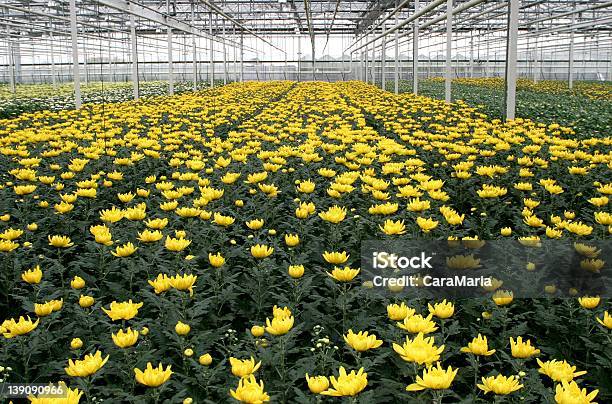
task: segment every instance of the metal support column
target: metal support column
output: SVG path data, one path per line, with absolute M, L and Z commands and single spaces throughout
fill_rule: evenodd
M 131 36 L 132 70 L 132 78 L 133 92 L 133 96 L 135 100 L 139 99 L 139 88 L 138 65 L 137 38 L 136 31 L 136 24 L 135 20 L 134 15 L 130 15 L 130 30 Z
M 376 46 L 375 48 L 376 43 L 375 42 L 372 44 L 371 65 L 370 71 L 371 77 L 371 83 L 376 86 Z
M 192 34 L 192 70 L 193 92 L 197 91 L 197 62 L 198 58 L 197 57 L 197 53 L 196 36 Z
M 365 50 L 365 82 L 368 83 L 370 82 L 370 71 L 372 67 L 370 63 L 371 61 L 371 57 L 369 51 L 369 46 L 366 45 Z M 366 40 L 368 39 L 366 36 Z
M 315 81 L 316 79 L 316 63 L 315 48 L 315 44 L 314 37 L 311 41 L 312 61 L 312 81 Z
M 76 109 L 81 108 L 82 102 L 81 95 L 80 80 L 79 61 L 78 38 L 77 24 L 76 13 L 76 0 L 70 0 L 69 5 L 70 14 L 71 34 L 72 47 L 73 69 L 74 95 L 75 93 L 75 105 Z
M 489 77 L 490 71 L 490 40 L 485 35 L 486 47 L 486 59 L 484 69 L 484 77 Z M 487 33 L 490 28 L 488 25 L 487 29 Z
M 210 82 L 210 87 L 213 88 L 214 86 L 214 69 L 215 71 L 214 63 L 215 59 L 214 55 L 214 51 L 213 28 L 213 23 L 212 10 L 209 15 L 209 27 L 210 41 L 209 45 L 210 59 L 210 76 L 209 74 Z
M 51 68 L 51 76 L 53 88 L 57 88 L 57 82 L 56 73 L 55 62 L 54 47 L 53 45 L 54 39 L 52 34 L 50 34 L 50 46 Z
M 394 67 L 394 93 L 399 95 L 399 30 L 395 31 L 394 55 L 395 60 Z M 399 25 L 399 13 L 396 13 L 395 20 L 395 25 Z M 397 8 L 399 4 L 399 0 L 396 0 L 395 7 Z
M 284 67 L 283 74 L 284 80 L 287 80 L 288 64 L 288 57 L 287 52 L 285 52 L 284 57 Z
M 363 80 L 366 84 L 368 81 L 368 58 L 369 54 L 367 45 L 362 51 L 363 55 Z M 368 37 L 366 35 L 366 42 Z
M 418 94 L 419 74 L 419 18 L 414 20 L 413 31 L 413 92 L 415 95 Z M 415 0 L 415 13 L 417 13 L 420 7 L 419 0 Z
M 341 56 L 341 79 L 342 81 L 346 81 L 345 72 L 345 56 L 344 51 Z M 344 39 L 343 37 L 342 40 Z M 350 66 L 349 67 L 350 69 Z
M 570 33 L 569 56 L 568 79 L 568 86 L 571 91 L 574 86 L 574 69 L 575 61 L 574 55 L 575 51 L 574 47 L 575 41 L 575 32 L 573 27 L 575 24 L 575 12 L 572 16 L 571 21 L 572 29 Z
M 369 57 L 368 49 L 368 45 L 366 45 L 363 52 L 364 52 L 364 80 L 362 80 L 366 83 L 368 83 L 368 55 Z M 366 35 L 366 42 L 368 37 Z
M 89 69 L 87 61 L 87 49 L 86 44 L 83 44 L 83 70 L 83 83 L 87 86 L 89 82 Z
M 12 94 L 16 94 L 15 77 L 15 71 L 14 67 L 13 54 L 12 45 L 10 37 L 10 33 L 7 33 L 7 46 L 8 66 L 8 70 L 9 86 Z M 7 28 L 7 32 L 9 32 L 8 27 Z
M 364 82 L 365 82 L 365 63 L 366 59 L 365 52 L 361 51 L 359 57 L 359 72 L 360 80 Z
M 470 50 L 469 71 L 469 77 L 472 78 L 474 77 L 474 44 L 473 31 L 470 31 Z
M 505 104 L 506 110 L 505 114 L 506 120 L 511 120 L 515 118 L 516 108 L 516 99 L 517 71 L 518 53 L 517 49 L 518 43 L 518 22 L 519 16 L 520 0 L 508 0 L 509 4 L 507 35 L 506 62 L 505 75 Z
M 238 73 L 237 52 L 237 48 L 234 44 L 233 49 L 233 67 L 232 65 L 233 73 L 233 78 L 234 82 L 235 82 L 239 81 Z M 236 38 L 236 28 L 234 25 L 233 30 L 233 40 L 237 39 Z
M 192 34 L 192 71 L 193 91 L 197 91 L 197 53 L 196 36 Z M 191 15 L 192 25 L 195 21 L 195 7 L 193 3 L 191 6 Z
M 18 85 L 23 83 L 22 72 L 21 49 L 21 34 L 14 43 L 13 50 L 13 57 L 14 73 L 15 81 Z
M 227 84 L 228 80 L 227 56 L 227 48 L 225 42 L 225 21 L 223 24 L 223 61 L 224 77 L 223 79 L 224 85 Z
M 386 61 L 386 54 L 387 38 L 386 35 L 383 39 L 381 54 L 381 88 L 382 90 L 386 90 L 386 79 L 385 75 Z M 383 31 L 386 30 L 386 24 L 384 24 L 383 27 Z
M 539 28 L 539 24 L 536 24 L 536 28 L 535 29 L 536 33 L 534 49 L 533 66 L 533 81 L 534 83 L 538 83 L 539 73 L 539 67 L 538 42 L 539 38 L 538 34 Z
M 343 52 L 341 56 L 341 79 L 342 81 L 346 81 L 346 80 L 345 71 L 346 73 L 345 66 L 345 53 Z M 344 41 L 344 36 L 342 36 L 342 41 Z M 349 62 L 349 70 L 351 66 L 350 65 L 350 59 Z M 349 79 L 350 81 L 350 76 Z
M 301 36 L 297 36 L 298 47 L 297 58 L 298 56 L 297 67 L 297 81 L 300 82 L 301 80 L 301 58 L 302 54 L 301 49 Z
M 174 95 L 174 86 L 173 63 L 173 52 L 172 43 L 173 39 L 172 32 L 172 27 L 168 26 L 167 29 L 167 41 L 168 63 L 168 91 L 169 95 Z M 168 15 L 170 15 L 170 1 L 166 0 L 166 10 Z
M 361 52 L 357 53 L 356 58 L 357 56 L 357 63 L 356 72 L 357 80 L 362 81 L 363 81 L 363 49 Z
M 453 4 L 453 0 L 447 0 L 446 25 L 446 51 L 445 74 L 445 101 L 450 104 L 451 100 L 451 94 L 452 72 L 452 61 L 451 57 L 452 47 L 452 31 L 453 21 L 452 23 L 453 16 L 452 12 Z
M 174 86 L 173 63 L 173 46 L 172 42 L 173 42 L 172 28 L 167 28 L 167 39 L 168 61 L 168 85 L 169 83 L 168 91 L 169 95 L 174 95 Z
M 242 32 L 241 31 L 240 38 L 240 82 L 243 82 L 244 80 L 244 37 Z

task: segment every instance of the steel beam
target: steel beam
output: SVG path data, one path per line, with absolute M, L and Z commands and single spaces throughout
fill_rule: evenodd
M 383 37 L 391 34 L 405 26 L 409 24 L 416 19 L 428 13 L 436 8 L 445 2 L 447 0 L 436 0 L 429 4 L 418 12 L 415 13 L 405 20 L 368 41 L 353 50 L 356 51 L 371 44 L 376 42 Z M 478 0 L 483 1 L 485 0 Z
M 361 16 L 359 20 L 356 25 L 355 32 L 356 35 L 360 35 L 372 24 L 379 20 L 381 16 L 386 12 L 384 11 L 393 4 L 396 10 L 398 7 L 398 1 L 389 0 L 385 1 L 372 1 L 368 6 L 369 9 L 364 12 Z M 384 19 L 387 20 L 394 15 L 389 15 Z M 380 20 L 380 24 L 377 24 L 376 27 L 385 22 Z M 375 8 L 369 8 L 374 6 L 378 6 Z M 397 13 L 394 13 L 396 17 L 397 17 Z M 370 29 L 368 32 L 372 31 Z
M 472 0 L 466 3 L 462 3 L 453 9 L 453 16 L 460 13 L 479 4 L 488 1 L 486 0 Z M 423 31 L 427 28 L 438 23 L 446 20 L 446 13 L 444 12 L 439 16 L 419 26 L 419 30 Z M 399 36 L 402 37 L 406 37 L 413 31 L 410 29 L 404 33 Z M 413 16 L 410 17 L 412 22 L 412 18 L 416 19 L 421 15 L 421 12 L 416 13 L 416 9 L 414 14 L 418 15 L 416 18 Z M 503 4 L 501 6 L 497 6 L 491 9 L 496 9 L 507 5 Z M 405 41 L 400 44 L 406 43 L 408 41 Z M 432 5 L 428 5 L 429 8 Z
M 220 7 L 216 5 L 211 1 L 205 0 L 199 0 L 203 3 L 208 6 L 211 10 L 215 12 L 215 14 L 220 16 L 230 21 L 239 27 L 244 31 L 245 31 L 269 45 L 275 49 L 281 52 L 286 53 L 286 51 L 282 49 L 277 47 L 272 43 L 261 36 L 256 32 L 255 32 L 248 27 L 243 24 L 226 13 Z M 211 37 L 212 35 L 212 29 L 211 31 Z
M 123 12 L 128 13 L 174 30 L 180 31 L 201 37 L 214 39 L 213 35 L 208 34 L 194 26 L 188 24 L 183 21 L 134 2 L 131 3 L 126 0 L 96 0 L 96 2 L 103 5 Z
M 368 37 L 370 33 L 374 33 L 376 29 L 382 25 L 386 21 L 390 18 L 397 14 L 401 9 L 405 7 L 409 4 L 410 0 L 403 0 L 400 4 L 396 6 L 394 10 L 393 10 L 388 14 L 380 20 L 379 19 L 378 23 L 371 27 L 363 34 L 364 29 L 360 30 L 362 31 L 357 34 L 361 34 L 361 36 L 357 38 L 354 42 L 345 49 L 345 51 L 350 49 L 359 41 L 363 39 Z M 359 49 L 354 49 L 357 50 Z

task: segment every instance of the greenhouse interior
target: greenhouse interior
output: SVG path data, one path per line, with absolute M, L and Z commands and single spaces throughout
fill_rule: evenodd
M 0 0 L 0 395 L 0 402 L 69 403 L 481 403 L 612 403 L 612 48 L 612 0 L 565 0 Z

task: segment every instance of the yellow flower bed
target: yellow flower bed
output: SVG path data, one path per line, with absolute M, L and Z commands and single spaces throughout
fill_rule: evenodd
M 506 123 L 494 120 L 463 103 L 453 104 L 408 94 L 396 96 L 363 83 L 279 82 L 235 84 L 178 96 L 87 107 L 77 111 L 39 111 L 0 121 L 0 288 L 1 328 L 0 372 L 6 382 L 67 382 L 74 403 L 83 397 L 126 402 L 228 402 L 315 402 L 355 396 L 364 402 L 488 401 L 503 395 L 517 402 L 589 402 L 599 393 L 601 403 L 612 397 L 610 386 L 600 383 L 611 371 L 609 300 L 596 297 L 564 300 L 552 279 L 541 299 L 521 300 L 496 285 L 476 299 L 429 301 L 405 294 L 377 295 L 364 286 L 359 262 L 361 242 L 366 239 L 405 240 L 416 239 L 460 240 L 476 249 L 487 239 L 514 237 L 527 244 L 547 239 L 575 239 L 584 271 L 604 273 L 609 267 L 589 241 L 610 238 L 612 223 L 610 208 L 612 156 L 610 137 L 576 139 L 572 129 L 519 119 Z M 449 268 L 475 269 L 481 263 L 471 255 L 449 259 Z M 525 267 L 525 275 L 538 270 L 534 263 Z

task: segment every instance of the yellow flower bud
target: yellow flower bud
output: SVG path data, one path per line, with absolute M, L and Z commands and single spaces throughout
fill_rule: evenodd
M 302 265 L 290 265 L 288 269 L 288 273 L 292 278 L 297 279 L 301 278 L 304 274 L 304 266 Z
M 74 289 L 81 289 L 85 287 L 85 282 L 81 277 L 77 276 L 75 276 L 71 281 L 71 287 Z
M 264 335 L 265 329 L 263 326 L 255 325 L 251 327 L 251 334 L 255 337 L 260 337 Z
M 191 329 L 189 325 L 181 322 L 182 321 L 178 321 L 175 327 L 175 330 L 177 334 L 182 336 L 187 335 L 190 331 Z
M 298 245 L 300 242 L 299 236 L 296 234 L 286 234 L 284 238 L 285 240 L 286 245 L 290 247 L 294 247 Z
M 79 299 L 79 305 L 83 308 L 87 308 L 93 305 L 95 301 L 95 300 L 93 297 L 89 296 L 81 295 Z
M 80 349 L 83 345 L 83 341 L 79 338 L 73 338 L 71 341 L 70 346 L 72 350 Z
M 204 354 L 199 357 L 199 363 L 204 366 L 210 366 L 212 363 L 212 356 L 208 353 Z
M 309 389 L 313 394 L 318 394 L 328 389 L 330 384 L 328 378 L 324 376 L 313 376 L 311 377 L 307 374 L 305 375 Z

